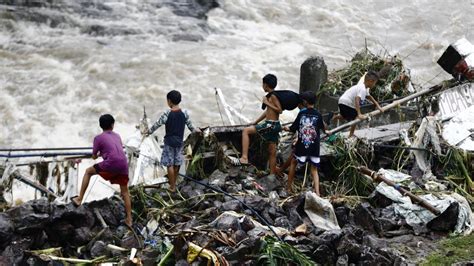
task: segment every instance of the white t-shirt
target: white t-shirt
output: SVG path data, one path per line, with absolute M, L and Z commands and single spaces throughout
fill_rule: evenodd
M 363 82 L 362 84 L 358 84 L 353 86 L 344 92 L 342 96 L 340 97 L 338 102 L 339 104 L 343 104 L 350 107 L 355 109 L 355 100 L 356 96 L 360 97 L 361 101 L 365 101 L 367 95 L 370 95 Z

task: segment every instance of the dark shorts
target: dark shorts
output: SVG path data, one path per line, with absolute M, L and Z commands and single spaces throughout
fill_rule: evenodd
M 353 120 L 357 117 L 357 113 L 356 109 L 353 108 L 342 104 L 337 105 L 339 106 L 340 113 L 343 118 L 348 121 L 352 121 Z
M 93 166 L 97 173 L 99 175 L 103 178 L 111 183 L 111 184 L 128 185 L 129 178 L 128 177 L 128 173 L 127 175 L 116 173 L 106 171 L 102 170 L 98 163 L 93 165 Z
M 267 142 L 278 143 L 279 138 L 279 134 L 282 129 L 282 127 L 280 121 L 275 121 L 265 120 L 264 122 L 259 124 L 255 126 L 257 133 L 264 138 Z
M 167 167 L 174 166 L 178 166 L 182 165 L 183 161 L 183 153 L 182 155 L 183 148 L 182 146 L 178 147 L 172 147 L 168 145 L 165 144 L 162 151 L 161 162 L 162 165 Z

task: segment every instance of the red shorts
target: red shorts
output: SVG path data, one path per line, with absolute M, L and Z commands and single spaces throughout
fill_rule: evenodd
M 128 175 L 120 174 L 111 172 L 103 171 L 98 164 L 95 164 L 93 167 L 100 176 L 106 180 L 108 180 L 111 184 L 128 185 L 128 181 L 129 181 Z

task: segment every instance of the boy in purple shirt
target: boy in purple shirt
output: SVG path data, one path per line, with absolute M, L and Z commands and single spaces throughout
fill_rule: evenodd
M 92 158 L 97 159 L 100 155 L 103 159 L 103 161 L 88 168 L 87 168 L 83 178 L 79 196 L 71 198 L 74 205 L 79 206 L 81 203 L 88 186 L 90 179 L 93 175 L 97 174 L 107 180 L 111 183 L 120 185 L 121 195 L 124 201 L 126 213 L 125 225 L 132 226 L 131 207 L 131 202 L 128 187 L 128 166 L 127 159 L 123 150 L 122 142 L 120 136 L 113 131 L 115 119 L 109 114 L 104 114 L 99 119 L 100 126 L 104 132 L 94 138 L 93 147 Z

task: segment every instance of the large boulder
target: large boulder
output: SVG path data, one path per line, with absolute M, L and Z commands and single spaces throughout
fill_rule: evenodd
M 50 221 L 50 217 L 49 213 L 38 213 L 30 202 L 18 206 L 10 209 L 6 212 L 10 217 L 12 221 L 16 231 L 22 234 L 28 234 L 40 230 Z

